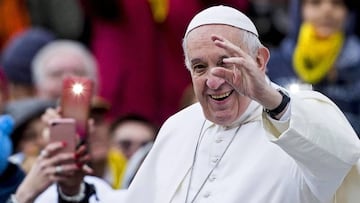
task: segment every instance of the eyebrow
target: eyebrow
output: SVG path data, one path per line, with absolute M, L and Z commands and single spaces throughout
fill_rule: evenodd
M 196 58 L 191 60 L 191 64 L 194 64 L 202 62 L 203 61 L 199 58 Z
M 219 57 L 219 60 L 222 60 L 226 58 L 227 58 L 231 57 L 227 55 L 223 55 Z

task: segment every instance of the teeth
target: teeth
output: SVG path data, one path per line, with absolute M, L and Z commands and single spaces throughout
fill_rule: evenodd
M 228 97 L 230 95 L 231 91 L 220 95 L 212 95 L 210 96 L 214 99 L 222 99 Z

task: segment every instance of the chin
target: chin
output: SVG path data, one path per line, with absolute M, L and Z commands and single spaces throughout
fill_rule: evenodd
M 235 120 L 233 115 L 227 114 L 214 114 L 210 117 L 213 119 L 208 119 L 215 123 L 219 125 L 229 125 L 235 121 L 233 120 Z
M 324 38 L 325 38 L 329 37 L 337 32 L 337 30 L 324 29 L 320 29 L 317 33 L 318 36 Z

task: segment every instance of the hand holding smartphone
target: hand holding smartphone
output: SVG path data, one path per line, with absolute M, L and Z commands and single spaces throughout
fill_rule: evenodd
M 66 142 L 66 143 L 65 147 L 60 151 L 63 152 L 75 152 L 76 147 L 77 143 L 76 134 L 75 123 L 75 119 L 71 118 L 57 118 L 49 121 L 50 141 L 51 142 L 55 142 L 59 141 L 62 142 Z
M 93 83 L 91 79 L 83 77 L 69 77 L 64 79 L 63 84 L 63 90 L 61 100 L 61 107 L 62 117 L 67 118 L 74 118 L 75 120 L 76 131 L 82 141 L 86 140 L 87 130 L 87 124 L 89 116 L 92 94 L 93 96 Z

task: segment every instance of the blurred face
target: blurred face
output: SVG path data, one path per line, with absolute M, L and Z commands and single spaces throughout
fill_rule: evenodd
M 317 34 L 321 37 L 326 37 L 336 32 L 344 29 L 345 21 L 346 23 L 347 9 L 344 4 L 343 0 L 303 0 L 302 12 L 303 16 L 303 20 L 312 24 L 313 24 L 316 29 Z
M 61 53 L 54 54 L 45 62 L 45 66 L 43 68 L 44 73 L 44 77 L 43 84 L 37 87 L 39 96 L 43 98 L 53 99 L 57 99 L 61 96 L 62 86 L 62 82 L 65 77 L 70 76 L 86 76 L 87 72 L 81 56 L 75 53 L 65 52 L 59 52 Z
M 247 49 L 241 45 L 240 41 L 241 33 L 240 29 L 225 25 L 205 25 L 192 30 L 188 35 L 186 39 L 186 45 L 185 50 L 190 63 L 190 67 L 193 85 L 195 94 L 203 109 L 206 118 L 211 121 L 220 125 L 229 125 L 239 118 L 241 114 L 245 111 L 250 102 L 250 98 L 239 95 L 228 82 L 221 78 L 214 76 L 210 71 L 215 67 L 233 68 L 231 67 L 226 67 L 222 60 L 231 56 L 231 53 L 228 53 L 223 49 L 216 46 L 211 39 L 211 34 L 217 34 L 224 37 L 247 52 Z
M 125 156 L 128 159 L 141 147 L 154 140 L 155 136 L 154 130 L 150 127 L 140 122 L 134 121 L 128 121 L 124 123 L 123 123 L 116 128 L 113 133 L 113 142 L 116 148 L 120 150 Z
M 19 143 L 19 149 L 17 149 L 21 151 L 27 156 L 37 156 L 42 148 L 46 145 L 46 141 L 42 134 L 43 130 L 45 127 L 45 125 L 40 118 L 36 118 L 29 122 L 29 123 L 23 133 L 21 141 Z
M 89 136 L 88 139 L 90 150 L 91 160 L 95 162 L 100 161 L 106 160 L 110 145 L 110 140 L 108 132 L 108 127 L 109 127 L 108 123 L 103 120 L 99 120 L 101 121 L 95 121 L 93 131 Z

